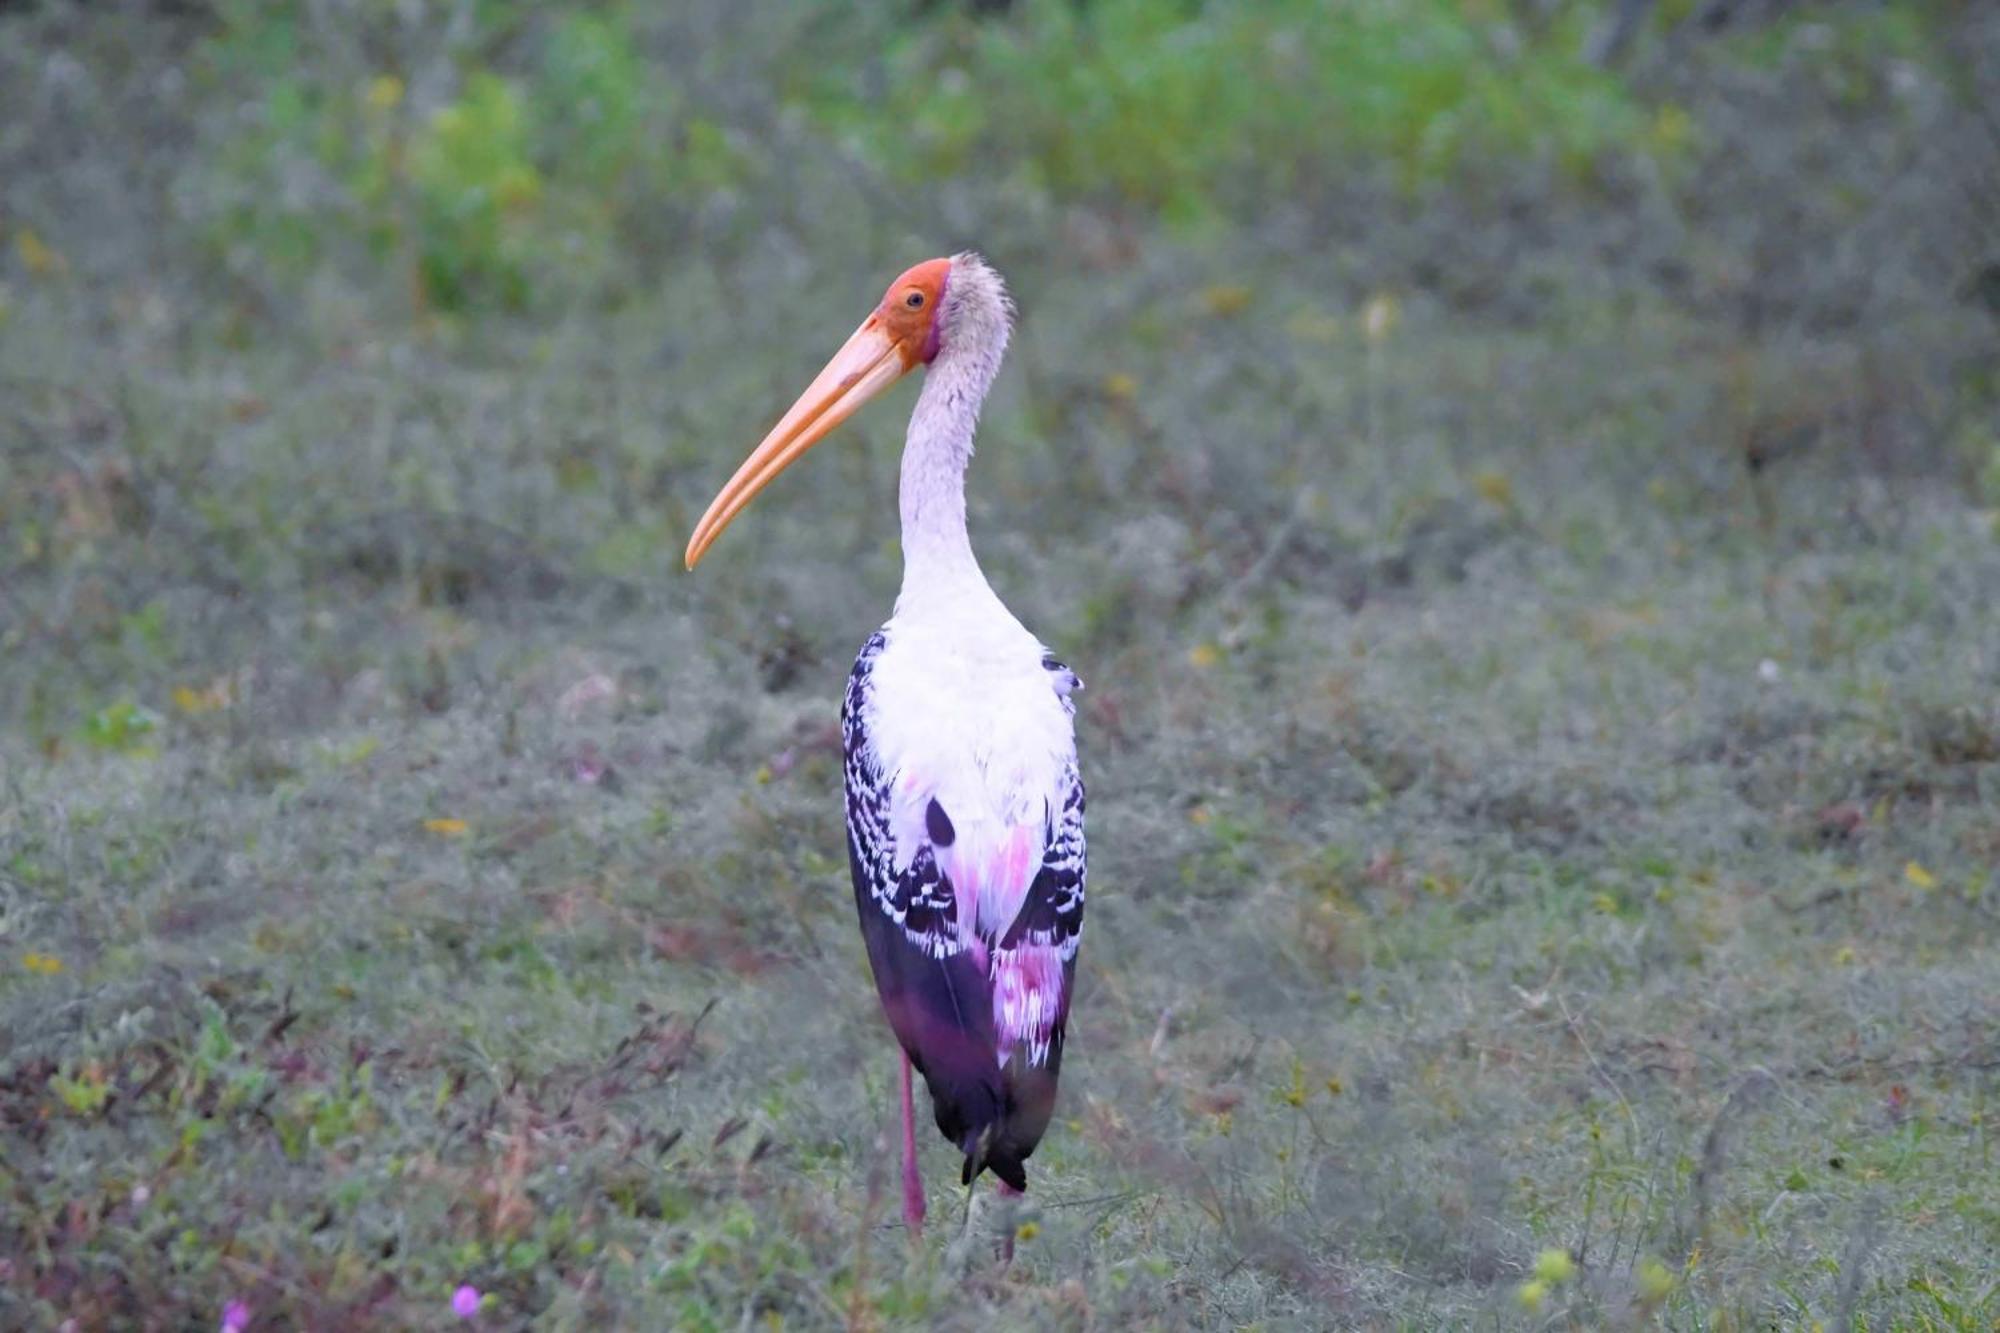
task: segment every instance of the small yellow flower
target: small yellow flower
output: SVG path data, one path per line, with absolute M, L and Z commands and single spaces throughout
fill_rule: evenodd
M 1192 647 L 1188 655 L 1190 663 L 1198 668 L 1207 669 L 1217 665 L 1221 660 L 1222 654 L 1220 648 L 1212 642 L 1205 641 Z
M 63 971 L 64 965 L 60 959 L 53 956 L 37 952 L 29 952 L 22 957 L 22 965 L 26 970 L 39 975 L 50 976 L 58 974 Z
M 400 104 L 404 94 L 404 83 L 399 77 L 384 74 L 376 77 L 369 84 L 366 95 L 367 106 L 376 111 L 389 111 Z
M 1203 303 L 1210 313 L 1219 317 L 1229 317 L 1242 313 L 1252 304 L 1253 294 L 1251 287 L 1239 284 L 1217 284 L 1205 289 L 1202 296 Z
M 1692 118 L 1685 109 L 1669 102 L 1656 113 L 1652 127 L 1652 137 L 1656 146 L 1663 152 L 1672 153 L 1686 146 L 1692 137 L 1693 129 Z
M 1485 470 L 1476 474 L 1472 479 L 1474 490 L 1482 499 L 1500 509 L 1511 509 L 1514 503 L 1514 492 L 1511 480 L 1507 475 L 1496 470 Z
M 1037 1222 L 1030 1220 L 1020 1224 L 1016 1231 L 1017 1239 L 1023 1242 L 1032 1241 L 1039 1235 L 1040 1228 Z
M 1520 1284 L 1516 1292 L 1517 1300 L 1529 1313 L 1539 1311 L 1547 1295 L 1547 1285 L 1540 1281 L 1531 1281 Z
M 444 837 L 462 837 L 469 831 L 469 825 L 465 820 L 454 818 L 433 818 L 424 820 L 423 827 L 430 833 Z
M 1642 1262 L 1637 1272 L 1637 1292 L 1641 1300 L 1648 1304 L 1656 1304 L 1665 1299 L 1672 1291 L 1676 1281 L 1673 1273 L 1659 1260 L 1649 1258 Z
M 1836 950 L 1834 957 L 1834 962 L 1839 965 L 1852 965 L 1856 960 L 1857 954 L 1852 945 L 1845 945 Z
M 1904 877 L 1911 885 L 1927 891 L 1935 888 L 1937 883 L 1936 877 L 1917 861 L 1912 860 L 1904 867 Z
M 1537 1279 L 1546 1283 L 1555 1284 L 1567 1281 L 1574 1273 L 1574 1263 L 1568 1251 L 1558 1248 L 1549 1248 L 1541 1251 L 1537 1258 L 1534 1271 Z
M 68 266 L 64 257 L 45 243 L 34 230 L 24 228 L 16 235 L 15 242 L 16 250 L 23 264 L 30 273 L 40 276 L 61 272 Z
M 189 715 L 198 715 L 226 708 L 234 701 L 234 689 L 228 677 L 221 677 L 204 689 L 185 685 L 174 687 L 170 696 L 176 708 Z
M 1103 389 L 1107 396 L 1122 401 L 1128 401 L 1136 397 L 1139 385 L 1135 377 L 1125 372 L 1114 372 L 1107 375 L 1103 382 Z

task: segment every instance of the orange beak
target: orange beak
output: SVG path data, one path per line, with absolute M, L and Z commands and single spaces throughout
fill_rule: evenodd
M 866 403 L 915 367 L 920 358 L 910 347 L 890 335 L 879 312 L 864 321 L 718 493 L 693 531 L 684 560 L 691 571 L 725 528 L 771 481 Z

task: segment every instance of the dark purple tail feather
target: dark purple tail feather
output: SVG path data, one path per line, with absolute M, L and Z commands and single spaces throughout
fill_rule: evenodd
M 939 959 L 914 946 L 899 926 L 868 901 L 865 877 L 850 840 L 850 852 L 860 924 L 883 1009 L 895 1034 L 931 1093 L 935 1123 L 943 1136 L 966 1154 L 960 1178 L 968 1186 L 986 1169 L 1015 1190 L 1026 1190 L 1025 1162 L 1037 1147 L 1052 1117 L 1063 1042 L 1063 1022 L 1056 1023 L 1045 1064 L 1031 1066 L 1018 1051 L 1003 1068 L 998 1061 L 990 981 L 982 964 L 966 951 Z

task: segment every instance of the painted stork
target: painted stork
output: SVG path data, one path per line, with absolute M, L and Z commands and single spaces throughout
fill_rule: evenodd
M 901 455 L 900 510 L 904 574 L 892 617 L 864 644 L 847 682 L 843 712 L 847 838 L 857 910 L 882 1007 L 902 1049 L 900 1080 L 904 1219 L 913 1233 L 920 1231 L 926 1207 L 916 1156 L 911 1070 L 924 1074 L 938 1130 L 964 1155 L 961 1184 L 991 1169 L 1006 1194 L 1026 1190 L 1025 1164 L 1051 1121 L 1085 901 L 1085 793 L 1076 758 L 1070 696 L 1081 683 L 1007 610 L 983 577 L 968 538 L 964 486 L 977 418 L 1008 344 L 1013 309 L 999 275 L 974 253 L 920 263 L 894 280 L 881 301 L 718 494 L 692 533 L 685 559 L 691 570 L 727 525 L 766 485 L 871 398 L 920 365 L 928 369 Z

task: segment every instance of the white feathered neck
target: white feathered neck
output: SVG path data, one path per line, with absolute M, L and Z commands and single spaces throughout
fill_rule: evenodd
M 983 402 L 1000 368 L 1010 336 L 1013 308 L 1000 276 L 978 255 L 967 251 L 952 258 L 940 313 L 939 351 L 930 365 L 910 423 L 901 465 L 900 514 L 905 569 L 897 614 L 916 603 L 942 598 L 954 601 L 992 595 L 972 551 L 966 524 L 965 473 L 974 449 L 974 435 Z

